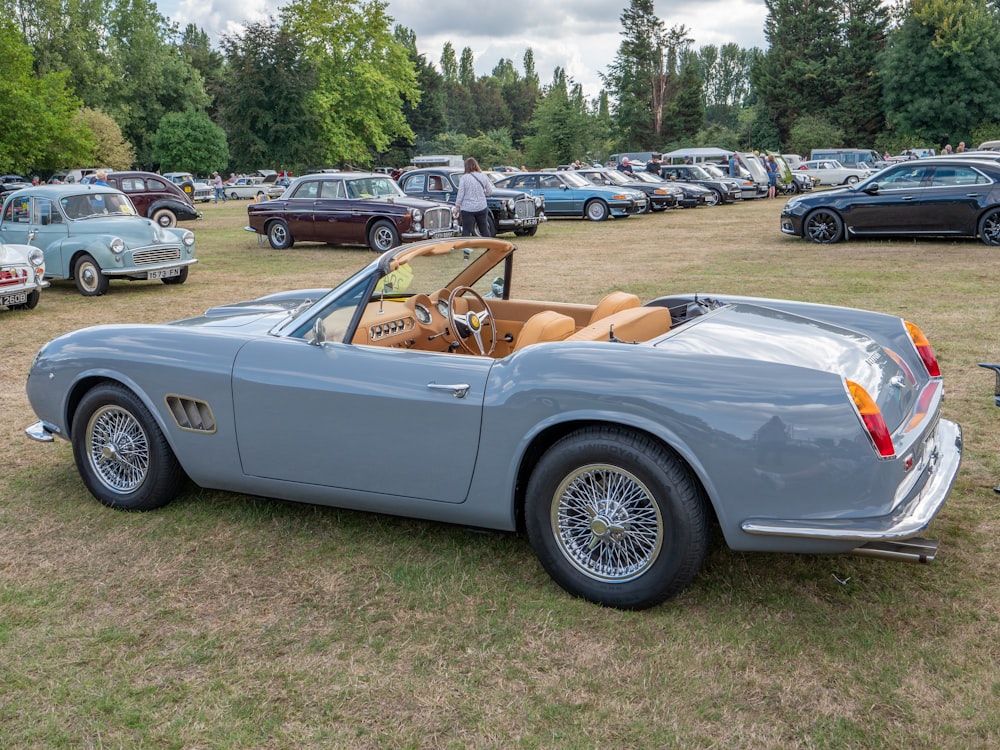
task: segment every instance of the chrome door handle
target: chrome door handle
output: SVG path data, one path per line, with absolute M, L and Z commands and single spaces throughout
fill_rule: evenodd
M 460 399 L 466 396 L 471 386 L 468 384 L 439 384 L 432 382 L 427 385 L 432 390 L 447 391 L 452 392 L 455 397 Z

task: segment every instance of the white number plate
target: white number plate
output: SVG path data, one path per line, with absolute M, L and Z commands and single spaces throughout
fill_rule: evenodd
M 27 292 L 16 293 L 0 295 L 0 306 L 9 306 L 23 304 L 27 302 Z
M 178 268 L 168 268 L 170 269 L 153 270 L 148 272 L 147 279 L 152 280 L 172 277 L 180 275 L 182 269 Z

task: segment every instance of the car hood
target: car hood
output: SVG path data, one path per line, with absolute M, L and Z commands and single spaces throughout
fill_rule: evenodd
M 676 333 L 658 342 L 656 347 L 673 352 L 689 352 L 750 361 L 767 362 L 827 372 L 858 383 L 875 399 L 888 425 L 898 425 L 918 397 L 921 385 L 897 355 L 885 349 L 868 336 L 853 330 L 759 305 L 737 303 L 715 310 L 676 329 Z
M 117 216 L 100 216 L 70 221 L 70 235 L 76 237 L 87 235 L 105 235 L 119 237 L 124 240 L 129 247 L 135 247 L 153 244 L 180 244 L 180 231 L 162 227 L 152 220 L 139 216 L 115 215 Z
M 241 333 L 258 333 L 262 335 L 271 330 L 274 326 L 311 305 L 328 293 L 331 289 L 304 289 L 284 292 L 251 300 L 223 305 L 210 308 L 202 315 L 172 322 L 168 325 L 209 329 L 241 329 Z

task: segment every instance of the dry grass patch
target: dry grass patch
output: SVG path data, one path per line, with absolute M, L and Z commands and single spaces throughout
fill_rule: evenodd
M 519 242 L 513 293 L 524 298 L 595 301 L 615 288 L 649 297 L 671 292 L 733 292 L 867 307 L 905 316 L 922 326 L 939 353 L 948 388 L 947 414 L 965 427 L 966 460 L 951 500 L 930 530 L 944 539 L 939 561 L 927 568 L 860 559 L 732 553 L 717 537 L 703 574 L 678 599 L 645 613 L 617 613 L 567 598 L 543 573 L 522 537 L 194 489 L 155 514 L 123 514 L 104 509 L 85 492 L 72 466 L 69 445 L 33 445 L 20 432 L 33 419 L 24 394 L 24 379 L 38 346 L 67 330 L 98 323 L 169 320 L 200 313 L 208 306 L 289 288 L 331 286 L 374 257 L 367 250 L 308 245 L 275 252 L 244 231 L 246 204 L 209 205 L 196 225 L 200 261 L 184 286 L 114 282 L 105 298 L 82 299 L 69 284 L 55 282 L 34 312 L 0 314 L 6 347 L 0 371 L 3 476 L 0 491 L 0 747 L 441 748 L 743 747 L 748 748 L 991 748 L 1000 742 L 1000 644 L 998 517 L 993 485 L 1000 481 L 1000 411 L 991 407 L 992 377 L 975 362 L 1000 359 L 997 251 L 973 242 L 856 242 L 822 248 L 784 237 L 777 230 L 781 201 L 761 201 L 712 209 L 685 210 L 594 224 L 559 218 Z

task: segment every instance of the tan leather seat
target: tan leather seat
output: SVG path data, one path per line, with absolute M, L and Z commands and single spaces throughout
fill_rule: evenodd
M 513 347 L 515 351 L 531 344 L 563 340 L 575 331 L 575 321 L 571 317 L 552 311 L 542 311 L 530 317 L 524 324 Z
M 626 309 L 608 316 L 579 330 L 567 338 L 568 341 L 611 341 L 613 332 L 614 339 L 629 343 L 649 340 L 670 330 L 672 321 L 670 311 L 663 307 L 642 307 Z
M 597 305 L 591 316 L 588 324 L 592 324 L 603 318 L 626 309 L 637 308 L 641 305 L 638 296 L 620 291 L 615 291 L 605 296 Z

